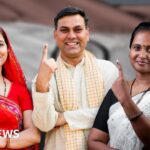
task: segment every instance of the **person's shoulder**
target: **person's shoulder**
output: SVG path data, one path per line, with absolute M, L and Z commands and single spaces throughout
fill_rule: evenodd
M 16 83 L 12 82 L 12 85 L 13 89 L 14 89 L 19 92 L 21 92 L 27 89 L 26 88 L 25 86 L 18 83 Z
M 100 69 L 104 75 L 105 77 L 107 73 L 107 78 L 108 76 L 112 78 L 114 77 L 116 79 L 117 76 L 118 78 L 118 69 L 117 68 L 112 62 L 107 60 L 97 59 L 98 65 Z
M 97 59 L 98 65 L 102 67 L 112 67 L 116 69 L 118 68 L 110 61 L 109 60 Z

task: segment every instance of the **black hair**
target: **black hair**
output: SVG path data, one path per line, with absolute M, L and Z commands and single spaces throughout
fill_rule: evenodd
M 129 47 L 131 48 L 132 43 L 137 33 L 141 32 L 142 31 L 150 31 L 150 22 L 142 22 L 138 24 L 133 31 L 131 36 L 130 43 Z
M 7 46 L 8 46 L 8 40 L 6 35 L 3 29 L 0 27 L 0 32 L 2 35 Z
M 88 18 L 83 10 L 77 7 L 66 7 L 59 12 L 58 13 L 54 19 L 55 30 L 56 29 L 57 29 L 58 24 L 58 20 L 66 16 L 69 16 L 78 14 L 83 17 L 85 24 L 86 28 L 88 24 Z

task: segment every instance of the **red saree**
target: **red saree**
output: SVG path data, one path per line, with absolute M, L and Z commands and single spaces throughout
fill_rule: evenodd
M 19 105 L 14 102 L 11 100 L 9 100 L 9 99 L 2 96 L 0 96 L 0 132 L 1 130 L 0 136 L 7 137 L 11 138 L 12 134 L 14 136 L 18 134 L 23 128 L 22 123 L 22 112 Z M 38 150 L 38 145 L 33 145 L 35 146 L 27 147 L 29 148 L 19 149 L 22 150 Z M 7 148 L 8 149 L 1 149 L 4 150 L 11 150 Z M 14 132 L 17 131 L 17 134 Z M 7 121 L 7 125 L 6 123 Z
M 1 132 L 2 130 L 6 131 L 9 130 L 13 130 L 18 129 L 20 131 L 22 128 L 22 113 L 20 109 L 19 105 L 18 105 L 14 102 L 13 101 L 6 98 L 2 96 L 0 96 L 0 119 L 1 117 L 0 122 L 0 128 Z M 6 122 L 9 122 L 9 125 L 6 125 Z
M 2 75 L 6 78 L 13 84 L 15 85 L 13 89 L 15 90 L 10 89 L 11 94 L 8 93 L 8 97 L 0 96 L 0 136 L 6 136 L 6 131 L 14 135 L 14 130 L 18 130 L 18 132 L 22 130 L 23 130 L 23 118 L 22 114 L 24 110 L 31 110 L 32 108 L 32 101 L 29 93 L 27 87 L 24 75 L 22 70 L 12 49 L 11 45 L 7 36 L 5 32 L 1 27 L 0 30 L 1 31 L 7 45 L 8 53 L 7 59 L 5 63 L 2 68 Z M 26 148 L 20 150 L 38 150 L 38 145 L 33 145 L 33 146 Z M 27 102 L 28 107 L 24 106 Z M 20 99 L 23 97 L 23 100 Z M 2 149 L 5 150 L 9 150 L 7 149 Z M 7 133 L 7 137 L 9 137 L 8 135 Z M 18 87 L 18 89 L 15 88 Z

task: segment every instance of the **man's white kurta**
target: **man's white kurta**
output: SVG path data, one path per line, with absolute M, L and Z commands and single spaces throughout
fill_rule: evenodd
M 83 129 L 86 139 L 87 139 L 89 129 L 92 127 L 94 120 L 98 110 L 98 108 L 89 108 L 88 103 L 87 96 L 86 85 L 83 66 L 84 60 L 82 60 L 76 67 L 70 66 L 69 68 L 74 80 L 75 80 L 76 93 L 78 98 L 77 100 L 79 105 L 79 109 L 77 110 L 63 112 L 62 108 L 59 98 L 58 91 L 55 78 L 53 76 L 50 82 L 49 92 L 46 93 L 42 93 L 36 92 L 35 87 L 35 83 L 36 77 L 33 82 L 32 89 L 33 102 L 34 106 L 33 115 L 32 117 L 35 125 L 42 131 L 47 132 L 46 137 L 45 145 L 45 149 L 43 150 L 65 150 L 65 139 L 63 127 L 59 127 L 55 128 L 55 125 L 58 117 L 58 113 L 56 112 L 62 112 L 71 130 L 72 129 Z M 116 79 L 118 75 L 118 71 L 116 67 L 110 62 L 109 61 L 96 59 L 97 62 L 104 81 L 104 94 L 106 94 L 111 87 L 113 83 Z

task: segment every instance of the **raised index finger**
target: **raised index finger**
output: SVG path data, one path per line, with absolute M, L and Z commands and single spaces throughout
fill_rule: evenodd
M 44 44 L 43 50 L 42 59 L 43 60 L 47 59 L 48 53 L 48 44 L 46 44 L 48 43 Z
M 122 67 L 119 61 L 120 60 L 116 60 L 118 71 L 119 69 L 119 78 L 122 79 L 124 78 L 123 71 Z

